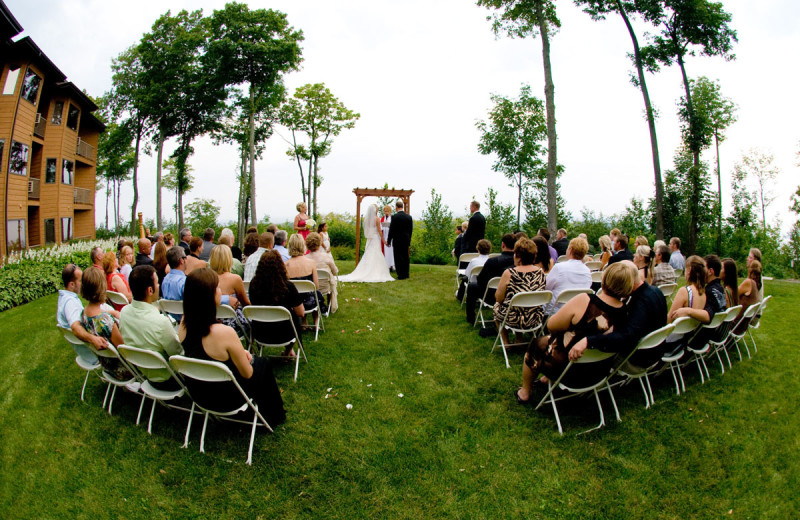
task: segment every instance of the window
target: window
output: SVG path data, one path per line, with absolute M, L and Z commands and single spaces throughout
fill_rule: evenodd
M 71 240 L 73 235 L 72 222 L 72 218 L 68 217 L 62 217 L 61 220 L 61 238 L 62 242 Z
M 16 220 L 7 220 L 7 252 L 25 249 L 27 244 L 26 237 L 26 222 L 23 218 Z
M 44 219 L 45 239 L 45 243 L 48 244 L 55 243 L 55 219 Z
M 3 95 L 13 95 L 15 91 L 17 81 L 19 76 L 20 70 L 19 66 L 11 66 L 8 71 L 5 82 L 3 91 Z
M 62 101 L 56 101 L 54 104 L 53 112 L 51 116 L 51 124 L 56 125 L 61 125 L 63 116 L 64 104 Z
M 63 161 L 62 176 L 62 184 L 72 184 L 73 175 L 74 169 L 74 162 L 64 159 Z
M 13 174 L 27 176 L 27 170 L 29 151 L 29 146 L 16 141 L 12 141 L 10 152 L 9 166 L 8 171 Z
M 79 115 L 80 113 L 78 108 L 71 104 L 70 103 L 69 107 L 67 119 L 67 127 L 73 130 L 77 130 L 78 122 Z
M 36 103 L 38 93 L 41 82 L 41 77 L 36 74 L 30 67 L 28 67 L 25 74 L 21 92 L 21 97 L 32 104 Z
M 0 140 L 0 169 L 2 168 L 3 160 L 3 155 L 5 140 L 1 139 Z
M 56 181 L 57 164 L 57 160 L 53 158 L 47 158 L 46 161 L 46 169 L 45 174 L 46 172 L 45 181 L 47 183 L 55 183 Z

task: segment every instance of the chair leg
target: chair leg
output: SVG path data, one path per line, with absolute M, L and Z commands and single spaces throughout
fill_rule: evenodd
M 251 435 L 250 439 L 247 459 L 246 463 L 249 465 L 252 465 L 252 456 L 254 441 L 255 434 L 257 425 L 257 414 L 254 412 L 253 422 L 251 431 Z M 256 411 L 258 408 L 256 405 Z
M 704 384 L 705 379 L 703 370 L 700 364 L 700 358 L 701 357 L 696 354 L 694 354 L 695 359 L 701 378 L 701 384 Z
M 717 357 L 721 367 L 721 373 L 723 374 L 725 373 L 724 364 L 722 360 L 721 356 L 719 352 L 719 346 L 714 346 L 714 351 Z
M 112 385 L 109 383 L 107 383 L 107 387 L 106 391 L 102 405 L 103 410 L 104 409 L 106 408 L 106 404 L 108 399 L 111 388 Z
M 209 415 L 207 411 L 205 414 L 203 428 L 201 435 L 200 451 L 201 453 L 205 453 L 204 448 L 204 443 L 207 426 L 208 418 Z
M 114 398 L 117 390 L 117 386 L 112 384 L 113 388 L 109 402 L 108 411 L 109 415 L 112 415 L 112 407 Z
M 676 395 L 680 396 L 680 387 L 679 385 L 677 375 L 676 377 L 675 369 L 673 363 L 675 362 L 669 362 L 669 367 L 673 376 L 676 388 Z
M 744 345 L 746 349 L 746 351 L 748 355 L 748 359 L 751 359 L 751 355 L 748 345 L 745 339 L 744 341 Z M 749 334 L 755 349 L 755 341 L 751 332 L 748 329 L 748 334 Z
M 302 353 L 304 360 L 305 356 L 304 351 L 301 346 L 298 346 L 298 351 L 295 356 L 296 359 L 294 375 L 294 381 L 296 382 L 298 374 L 299 368 L 300 354 Z M 307 358 L 306 361 L 307 363 Z
M 579 433 L 582 434 L 587 433 L 601 428 L 605 425 L 604 414 L 599 395 L 596 388 L 593 391 L 595 396 L 598 409 L 600 417 L 600 421 L 597 426 L 584 431 Z
M 743 340 L 744 336 L 740 337 L 735 338 L 734 345 L 736 348 L 740 363 L 743 359 L 742 354 L 739 345 L 739 340 Z
M 650 406 L 650 402 L 647 390 L 646 390 L 643 378 L 638 378 L 642 390 L 645 398 L 645 407 L 647 410 Z
M 148 426 L 148 434 L 152 434 L 152 425 L 154 416 L 154 412 L 156 408 L 157 403 L 156 399 L 153 399 L 149 421 Z
M 648 391 L 649 391 L 651 407 L 655 402 L 654 396 L 647 372 L 644 377 L 647 384 Z
M 617 405 L 610 385 L 608 381 L 609 380 L 606 380 L 606 384 L 610 399 L 611 399 L 613 407 L 615 412 L 616 418 L 618 422 L 622 420 L 621 419 Z
M 678 374 L 680 379 L 682 391 L 685 394 L 686 390 L 684 379 L 682 376 L 682 371 L 680 366 L 676 361 L 676 366 L 678 370 Z
M 700 356 L 700 360 L 704 369 L 705 369 L 707 379 L 710 379 L 710 373 L 706 364 L 704 356 Z
M 729 353 L 728 354 L 728 349 L 723 345 L 722 349 L 727 359 L 729 367 L 729 369 L 732 369 L 732 364 Z
M 557 424 L 557 427 L 560 435 L 563 435 L 563 431 L 559 416 L 555 399 L 552 393 L 553 389 L 552 390 L 552 385 L 549 381 L 548 384 L 550 395 L 550 400 L 554 413 Z
M 80 396 L 82 402 L 85 402 L 84 397 L 85 389 L 87 385 L 90 373 L 89 371 L 86 371 L 86 375 L 83 384 Z
M 146 400 L 147 396 L 143 393 L 138 412 L 136 422 L 137 427 L 140 423 L 140 420 L 144 404 Z
M 190 432 L 193 418 L 196 404 L 192 401 L 192 406 L 189 413 L 189 417 L 186 431 L 185 435 L 185 439 L 182 448 L 188 447 L 189 441 Z

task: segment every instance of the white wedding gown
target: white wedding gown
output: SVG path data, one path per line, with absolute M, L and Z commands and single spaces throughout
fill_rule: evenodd
M 395 281 L 391 275 L 383 254 L 381 248 L 381 241 L 380 232 L 374 223 L 376 210 L 368 211 L 365 217 L 365 235 L 367 240 L 364 254 L 353 272 L 338 278 L 340 282 L 360 282 L 369 283 Z

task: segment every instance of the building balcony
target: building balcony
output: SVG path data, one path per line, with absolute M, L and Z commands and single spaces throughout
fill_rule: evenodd
M 40 179 L 36 178 L 28 178 L 28 199 L 37 200 L 40 198 Z
M 74 190 L 74 204 L 85 204 L 89 205 L 93 204 L 92 195 L 91 190 L 83 188 L 79 188 L 75 187 Z
M 89 159 L 95 162 L 96 155 L 95 148 L 80 138 L 78 138 L 77 141 L 76 154 Z
M 37 113 L 36 116 L 33 134 L 40 138 L 44 139 L 45 130 L 46 126 L 46 119 L 41 113 Z

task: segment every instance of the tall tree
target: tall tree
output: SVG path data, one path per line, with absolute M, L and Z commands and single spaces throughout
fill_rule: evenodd
M 547 172 L 546 181 L 547 191 L 548 225 L 551 235 L 555 236 L 558 225 L 557 220 L 558 203 L 557 180 L 559 169 L 557 158 L 557 144 L 554 91 L 550 58 L 550 30 L 560 28 L 560 22 L 556 15 L 555 2 L 551 0 L 478 0 L 477 4 L 496 11 L 486 19 L 492 21 L 492 26 L 495 36 L 505 32 L 510 38 L 533 36 L 540 36 L 542 43 L 542 50 L 548 146 Z
M 193 187 L 193 178 L 191 174 L 193 168 L 186 162 L 179 166 L 175 158 L 172 157 L 165 160 L 162 166 L 167 173 L 163 179 L 163 187 L 175 191 L 176 201 L 175 206 L 176 216 L 176 223 L 178 230 L 183 229 L 184 224 L 183 198 Z
M 214 11 L 210 21 L 210 35 L 206 59 L 230 85 L 246 85 L 249 101 L 248 117 L 249 135 L 248 145 L 250 214 L 253 225 L 257 225 L 255 168 L 256 150 L 256 120 L 259 106 L 263 106 L 263 97 L 269 97 L 285 72 L 297 70 L 302 59 L 302 52 L 299 44 L 303 39 L 303 33 L 289 25 L 285 14 L 269 9 L 250 10 L 245 3 L 227 3 L 224 9 Z
M 631 75 L 631 82 L 642 92 L 649 132 L 655 184 L 655 205 L 656 237 L 660 239 L 664 238 L 664 224 L 663 220 L 664 202 L 664 189 L 661 174 L 661 169 L 655 122 L 655 113 L 651 103 L 644 72 L 644 62 L 637 37 L 630 19 L 632 15 L 640 11 L 646 13 L 646 19 L 657 19 L 662 5 L 658 2 L 651 2 L 624 0 L 575 0 L 576 4 L 580 6 L 596 20 L 603 20 L 609 12 L 619 14 L 624 23 L 632 42 L 633 52 L 630 56 L 636 69 L 636 76 Z
M 322 82 L 314 84 L 307 84 L 297 88 L 292 98 L 285 103 L 281 112 L 281 123 L 289 129 L 293 136 L 292 145 L 287 154 L 297 158 L 300 165 L 300 155 L 308 160 L 307 175 L 307 189 L 309 212 L 314 219 L 318 217 L 317 190 L 323 179 L 319 176 L 319 160 L 330 154 L 334 137 L 340 135 L 343 130 L 353 128 L 360 115 L 344 106 Z M 307 137 L 307 145 L 298 145 L 295 136 L 299 133 L 304 133 Z M 302 146 L 302 152 L 298 151 L 298 146 Z
M 750 149 L 747 154 L 743 154 L 739 162 L 735 165 L 734 169 L 738 179 L 744 181 L 748 178 L 754 179 L 757 186 L 758 201 L 762 218 L 762 229 L 767 229 L 765 213 L 766 207 L 770 206 L 775 199 L 770 186 L 772 182 L 780 173 L 780 168 L 773 164 L 774 159 L 773 154 L 756 149 Z
M 729 99 L 722 96 L 719 83 L 713 81 L 704 76 L 701 76 L 695 80 L 690 80 L 690 89 L 693 100 L 696 118 L 703 121 L 701 128 L 714 138 L 716 161 L 716 174 L 718 182 L 717 241 L 717 253 L 721 254 L 722 246 L 721 242 L 722 232 L 722 192 L 719 145 L 726 138 L 725 134 L 726 128 L 736 121 L 736 105 Z M 685 96 L 680 101 L 683 113 L 688 113 L 688 106 Z
M 660 33 L 650 35 L 650 43 L 641 49 L 643 59 L 647 67 L 652 71 L 658 70 L 659 64 L 669 66 L 676 62 L 680 69 L 685 90 L 686 124 L 684 135 L 684 141 L 692 155 L 692 168 L 700 169 L 700 151 L 709 144 L 708 134 L 704 128 L 706 121 L 698 116 L 694 108 L 689 80 L 685 65 L 686 57 L 698 54 L 706 56 L 720 56 L 730 61 L 736 57 L 731 51 L 734 42 L 738 41 L 735 31 L 728 26 L 732 16 L 724 10 L 722 4 L 711 0 L 639 0 L 644 3 L 657 1 L 664 9 L 654 9 L 642 12 L 647 20 L 660 28 Z M 692 214 L 688 240 L 688 250 L 693 251 L 697 243 L 698 215 Z M 699 171 L 692 174 L 698 176 Z
M 516 228 L 520 229 L 523 195 L 527 190 L 530 183 L 544 176 L 546 169 L 542 158 L 545 152 L 543 144 L 547 134 L 543 102 L 531 95 L 530 85 L 522 85 L 518 99 L 511 99 L 494 94 L 490 97 L 494 105 L 489 112 L 488 121 L 479 121 L 475 124 L 481 134 L 478 150 L 484 155 L 495 154 L 497 158 L 492 167 L 494 171 L 501 173 L 511 181 L 511 186 L 516 187 L 518 193 L 516 217 Z

